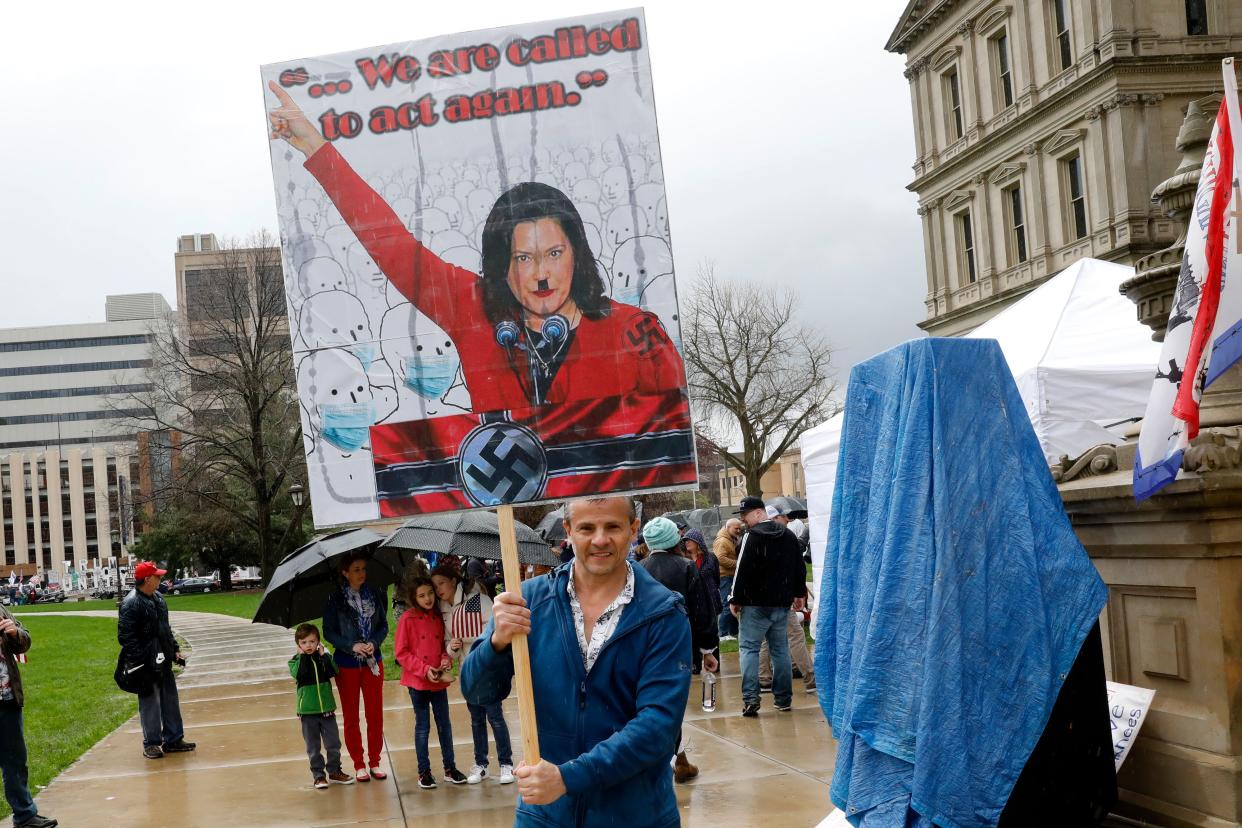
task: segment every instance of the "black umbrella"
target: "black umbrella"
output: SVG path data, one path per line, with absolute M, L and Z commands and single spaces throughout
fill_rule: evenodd
M 563 521 L 563 509 L 556 509 L 547 513 L 534 530 L 550 545 L 566 539 Z
M 501 560 L 501 550 L 496 513 L 484 511 L 433 514 L 410 518 L 376 549 L 376 559 L 387 562 L 395 568 L 403 567 L 416 552 L 429 552 L 466 557 Z M 559 558 L 550 550 L 549 545 L 534 529 L 515 521 L 519 562 L 554 567 L 560 564 Z
M 329 595 L 341 585 L 337 564 L 341 555 L 359 550 L 374 549 L 385 538 L 381 535 L 363 527 L 336 532 L 317 538 L 284 558 L 278 565 L 253 619 L 254 623 L 269 623 L 289 627 L 321 616 Z M 377 591 L 384 590 L 397 580 L 397 575 L 387 563 L 373 559 L 368 566 L 367 583 Z
M 783 513 L 791 519 L 807 519 L 808 514 L 806 501 L 802 498 L 787 496 L 778 496 L 766 502 L 766 505 L 773 506 L 781 509 Z

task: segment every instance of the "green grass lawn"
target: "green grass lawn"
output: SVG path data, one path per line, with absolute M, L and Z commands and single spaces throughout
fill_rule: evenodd
M 166 594 L 164 598 L 170 610 L 180 611 L 209 612 L 248 619 L 253 619 L 263 596 L 263 590 L 242 590 L 238 591 L 191 594 L 175 596 Z
M 137 709 L 136 697 L 118 690 L 112 679 L 119 647 L 116 641 L 116 621 L 107 618 L 27 617 L 20 619 L 32 635 L 33 643 L 26 664 L 20 666 L 26 699 L 23 712 L 30 770 L 30 785 L 33 794 L 77 759 L 81 754 L 135 713 Z M 7 803 L 0 797 L 0 819 L 10 813 Z
M 22 614 L 52 612 L 61 612 L 91 610 L 116 610 L 116 604 L 114 600 L 93 599 L 80 602 L 69 600 L 63 603 L 40 604 L 34 605 L 10 606 L 6 608 L 13 614 Z

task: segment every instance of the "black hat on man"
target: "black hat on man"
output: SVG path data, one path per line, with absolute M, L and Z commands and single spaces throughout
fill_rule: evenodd
M 752 496 L 745 496 L 740 502 L 738 510 L 733 514 L 741 515 L 745 514 L 756 509 L 765 509 L 765 503 L 761 498 Z

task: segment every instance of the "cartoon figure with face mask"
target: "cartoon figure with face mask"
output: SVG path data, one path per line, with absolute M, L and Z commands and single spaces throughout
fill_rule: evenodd
M 445 333 L 405 301 L 386 312 L 381 323 L 380 336 L 383 361 L 391 368 L 397 381 L 398 408 L 389 420 L 396 422 L 433 417 L 446 412 L 456 413 L 470 410 L 470 398 L 461 375 L 461 366 L 454 346 Z

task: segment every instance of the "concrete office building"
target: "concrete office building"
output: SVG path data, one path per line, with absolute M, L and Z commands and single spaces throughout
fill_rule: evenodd
M 146 434 L 140 442 L 135 426 L 145 409 L 126 397 L 148 390 L 152 325 L 172 311 L 159 294 L 135 294 L 107 297 L 105 322 L 0 330 L 0 518 L 4 527 L 4 554 L 0 562 L 0 576 L 17 566 L 25 575 L 38 570 L 62 578 L 70 565 L 78 572 L 114 556 L 141 531 L 141 520 L 132 506 L 142 490 L 150 488 L 151 462 L 139 463 L 139 445 L 150 444 Z
M 38 449 L 49 447 L 135 441 L 134 420 L 141 415 L 140 406 L 125 397 L 148 390 L 152 323 L 172 310 L 158 293 L 108 297 L 105 322 L 0 330 L 0 451 Z

